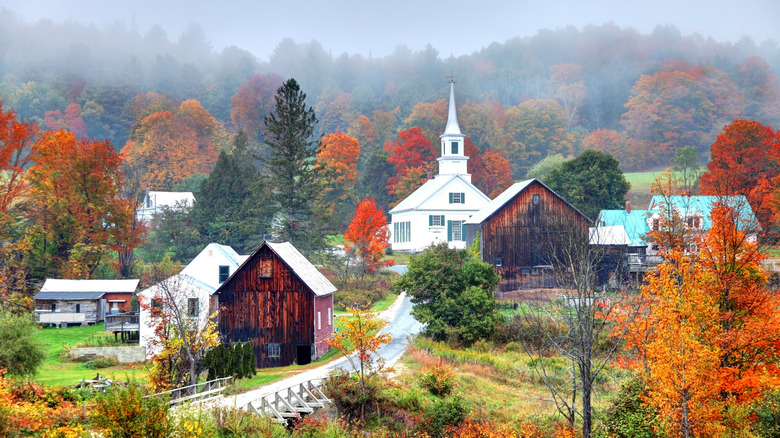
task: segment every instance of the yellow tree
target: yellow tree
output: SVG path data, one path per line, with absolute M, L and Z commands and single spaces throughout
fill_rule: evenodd
M 714 383 L 722 350 L 713 342 L 720 334 L 716 302 L 704 289 L 705 276 L 692 259 L 680 250 L 675 249 L 667 254 L 667 262 L 659 266 L 657 271 L 649 276 L 647 285 L 642 288 L 642 298 L 650 304 L 650 312 L 644 315 L 653 331 L 644 344 L 645 364 L 644 375 L 647 388 L 647 402 L 658 409 L 661 421 L 669 432 L 680 437 L 714 436 L 723 431 L 720 421 L 721 414 L 720 387 Z
M 358 372 L 362 390 L 366 390 L 366 372 L 370 373 L 373 368 L 374 359 L 373 357 L 381 346 L 391 341 L 391 335 L 377 333 L 380 326 L 378 321 L 370 311 L 357 308 L 347 308 L 351 315 L 335 335 L 326 341 L 329 346 L 336 349 L 346 357 L 354 370 Z M 379 357 L 377 371 L 381 370 L 383 366 L 383 360 Z

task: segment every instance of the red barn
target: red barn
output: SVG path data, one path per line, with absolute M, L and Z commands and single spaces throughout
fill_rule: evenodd
M 258 368 L 285 366 L 295 363 L 306 364 L 323 355 L 328 349 L 325 340 L 333 337 L 333 296 L 337 289 L 289 242 L 278 243 L 265 242 L 225 281 L 215 293 L 219 303 L 218 329 L 225 342 L 248 341 L 253 343 Z

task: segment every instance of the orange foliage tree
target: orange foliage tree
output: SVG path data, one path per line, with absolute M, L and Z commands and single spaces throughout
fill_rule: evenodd
M 448 103 L 446 99 L 442 99 L 432 103 L 422 102 L 415 104 L 405 122 L 406 127 L 419 127 L 424 136 L 433 144 L 439 144 L 439 136 L 443 131 L 443 127 L 446 125 L 448 116 Z
M 707 171 L 700 177 L 700 186 L 702 194 L 719 196 L 736 195 L 745 195 L 750 203 L 762 227 L 768 229 L 771 225 L 772 217 L 779 211 L 774 187 L 780 172 L 778 168 L 780 157 L 780 131 L 774 132 L 771 127 L 750 120 L 736 120 L 724 128 L 711 148 L 711 161 L 707 167 Z
M 495 150 L 487 150 L 483 156 L 483 160 L 487 175 L 481 188 L 492 200 L 513 184 L 511 173 L 511 167 L 508 161 L 503 157 L 501 153 Z
M 429 140 L 425 136 L 420 127 L 415 127 L 399 133 L 399 139 L 392 144 L 385 145 L 391 154 L 388 158 L 388 162 L 392 163 L 395 168 L 396 175 L 388 180 L 387 190 L 391 194 L 396 194 L 396 186 L 400 180 L 405 176 L 409 170 L 414 168 L 431 170 L 436 156 L 436 151 Z
M 354 217 L 343 237 L 348 241 L 344 245 L 345 253 L 354 254 L 360 267 L 360 282 L 362 283 L 364 274 L 374 274 L 379 268 L 393 265 L 393 260 L 381 261 L 385 250 L 389 245 L 389 233 L 386 216 L 382 210 L 377 207 L 374 199 L 368 198 L 359 202 L 356 208 Z
M 336 214 L 336 218 L 339 223 L 343 223 L 345 210 L 350 211 L 355 203 L 355 186 L 358 178 L 357 163 L 360 152 L 360 145 L 356 139 L 345 134 L 339 132 L 324 136 L 321 141 L 316 160 L 324 186 L 323 200 L 331 214 Z
M 89 278 L 102 260 L 109 245 L 117 243 L 111 239 L 120 235 L 113 228 L 123 226 L 132 221 L 127 217 L 133 211 L 126 208 L 127 202 L 118 196 L 121 179 L 119 168 L 120 158 L 109 141 L 79 140 L 71 132 L 59 131 L 45 134 L 33 147 L 35 163 L 29 170 L 30 194 L 30 210 L 34 225 L 27 231 L 32 251 L 30 263 L 38 268 L 37 275 L 41 277 L 60 276 L 67 278 Z
M 0 172 L 2 176 L 0 180 L 0 212 L 6 212 L 14 202 L 25 195 L 26 184 L 24 175 L 33 157 L 30 147 L 35 141 L 39 131 L 37 125 L 30 123 L 24 123 L 17 121 L 14 111 L 2 111 L 2 102 L 0 102 Z
M 235 127 L 248 133 L 252 139 L 257 139 L 257 135 L 264 129 L 264 118 L 274 109 L 274 94 L 284 81 L 282 77 L 275 74 L 264 75 L 254 74 L 241 85 L 236 93 L 231 99 L 232 108 L 231 113 L 231 121 Z

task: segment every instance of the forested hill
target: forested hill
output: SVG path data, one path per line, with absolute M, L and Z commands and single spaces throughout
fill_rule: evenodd
M 540 31 L 534 36 L 494 43 L 477 52 L 443 59 L 433 46 L 416 52 L 400 45 L 392 55 L 381 58 L 332 53 L 315 41 L 304 43 L 282 40 L 269 60 L 259 60 L 239 45 L 216 52 L 199 26 L 191 25 L 181 36 L 170 36 L 158 25 L 142 32 L 119 23 L 102 28 L 69 22 L 24 23 L 5 9 L 0 14 L 0 100 L 22 120 L 35 121 L 50 129 L 66 128 L 81 137 L 109 138 L 117 149 L 140 139 L 137 129 L 162 119 L 144 120 L 150 115 L 167 110 L 169 123 L 196 113 L 208 116 L 209 134 L 218 146 L 227 144 L 229 136 L 243 128 L 257 141 L 264 115 L 271 109 L 273 94 L 283 78 L 295 77 L 320 119 L 318 133 L 346 132 L 359 140 L 367 152 L 397 138 L 398 131 L 418 126 L 435 142 L 446 116 L 447 75 L 454 73 L 462 128 L 480 150 L 495 149 L 511 161 L 513 178 L 522 178 L 529 167 L 551 153 L 574 154 L 584 146 L 615 154 L 625 171 L 665 166 L 678 147 L 696 145 L 704 160 L 718 131 L 738 117 L 780 126 L 780 96 L 777 75 L 780 70 L 780 50 L 776 42 L 721 42 L 695 35 L 683 35 L 673 26 L 658 26 L 649 36 L 614 24 Z

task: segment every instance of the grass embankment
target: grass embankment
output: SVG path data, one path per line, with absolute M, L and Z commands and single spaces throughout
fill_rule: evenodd
M 420 377 L 425 369 L 442 361 L 455 369 L 454 394 L 466 400 L 473 409 L 486 415 L 493 421 L 502 424 L 514 424 L 530 421 L 543 424 L 562 419 L 551 399 L 550 393 L 532 366 L 533 361 L 514 343 L 496 347 L 483 342 L 470 349 L 457 349 L 419 337 L 400 360 L 402 372 L 398 378 L 405 385 L 425 393 L 420 383 Z M 625 376 L 624 372 L 607 367 L 598 381 L 593 396 L 594 412 L 605 412 Z M 569 364 L 563 357 L 542 358 L 547 364 L 548 374 L 551 370 L 561 379 L 568 378 Z
M 43 328 L 38 330 L 37 336 L 44 348 L 45 359 L 34 380 L 39 383 L 47 385 L 71 386 L 77 384 L 81 380 L 93 379 L 98 372 L 101 376 L 114 378 L 120 380 L 146 380 L 145 364 L 122 364 L 105 368 L 95 369 L 88 368 L 84 363 L 72 362 L 62 359 L 67 349 L 74 346 L 87 343 L 96 345 L 100 343 L 105 344 L 114 341 L 113 333 L 105 332 L 103 322 L 90 326 L 82 326 L 66 328 Z
M 627 181 L 632 185 L 629 193 L 629 197 L 632 204 L 632 208 L 637 209 L 646 209 L 652 197 L 652 186 L 656 179 L 664 172 L 660 170 L 658 171 L 628 173 L 623 174 Z

